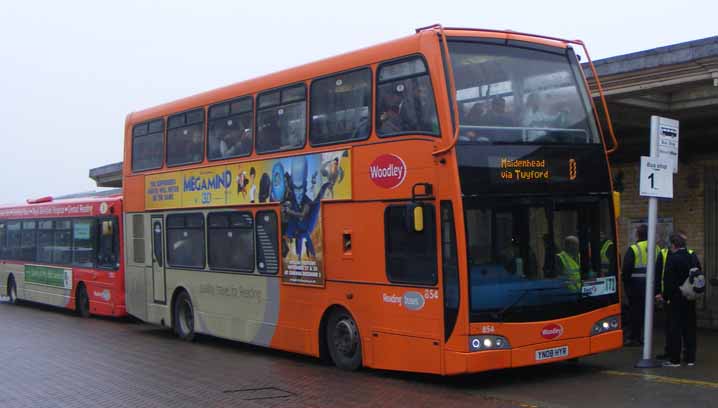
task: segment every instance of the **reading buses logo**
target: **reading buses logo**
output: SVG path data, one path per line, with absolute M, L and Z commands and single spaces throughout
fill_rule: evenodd
M 544 338 L 549 340 L 558 338 L 562 335 L 564 330 L 562 326 L 558 324 L 550 324 L 542 328 L 541 332 L 541 336 Z
M 404 161 L 398 156 L 391 154 L 384 154 L 377 157 L 369 166 L 371 180 L 378 186 L 383 188 L 392 189 L 397 187 L 402 184 L 406 176 L 406 166 Z

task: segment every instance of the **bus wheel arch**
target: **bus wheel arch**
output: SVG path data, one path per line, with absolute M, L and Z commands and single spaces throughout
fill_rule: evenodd
M 90 316 L 90 306 L 89 297 L 85 283 L 81 281 L 76 285 L 75 296 L 75 309 L 77 313 L 80 317 L 86 318 Z
M 178 287 L 173 293 L 171 303 L 171 320 L 173 332 L 182 340 L 190 342 L 194 340 L 195 331 L 194 322 L 194 305 L 188 291 L 183 287 Z
M 9 274 L 7 281 L 7 295 L 9 299 L 9 303 L 12 304 L 16 304 L 18 303 L 16 282 L 13 274 Z
M 328 308 L 325 312 L 320 322 L 319 335 L 319 345 L 320 357 L 323 361 L 332 362 L 338 367 L 344 370 L 353 371 L 359 369 L 362 364 L 362 347 L 361 336 L 358 325 L 355 318 L 344 306 L 335 304 Z

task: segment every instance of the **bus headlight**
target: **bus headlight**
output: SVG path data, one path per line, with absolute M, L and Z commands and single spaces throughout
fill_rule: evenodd
M 613 316 L 606 318 L 599 321 L 594 324 L 591 332 L 591 336 L 600 334 L 618 329 L 620 325 L 618 316 Z
M 506 338 L 501 336 L 470 336 L 469 341 L 470 351 L 482 351 L 487 350 L 506 349 L 510 349 L 510 345 Z

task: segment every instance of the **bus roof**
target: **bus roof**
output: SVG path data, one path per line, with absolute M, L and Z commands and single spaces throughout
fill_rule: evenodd
M 43 197 L 42 199 L 30 200 L 26 204 L 14 205 L 6 205 L 0 206 L 0 217 L 5 219 L 52 218 L 94 216 L 109 214 L 120 214 L 122 209 L 122 193 L 102 197 L 85 197 L 55 200 L 50 197 Z
M 278 87 L 376 63 L 401 56 L 419 52 L 433 40 L 436 32 L 434 25 L 423 29 L 418 29 L 415 34 L 309 63 L 204 92 L 146 109 L 130 113 L 127 117 L 127 124 L 138 123 L 198 107 L 255 93 L 270 90 Z M 555 38 L 503 30 L 460 28 L 446 28 L 444 31 L 448 37 L 478 37 L 530 42 L 553 47 L 566 48 L 569 41 Z

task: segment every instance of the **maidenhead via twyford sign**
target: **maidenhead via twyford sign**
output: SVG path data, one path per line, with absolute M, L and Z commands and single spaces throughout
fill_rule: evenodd
M 672 164 L 669 160 L 661 158 L 654 158 L 643 156 L 641 158 L 640 187 L 640 195 L 646 197 L 669 198 L 673 198 L 673 168 Z
M 369 175 L 372 181 L 379 187 L 391 189 L 395 188 L 402 184 L 406 176 L 406 166 L 403 160 L 398 156 L 391 154 L 384 154 L 377 157 L 369 166 Z

